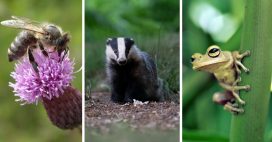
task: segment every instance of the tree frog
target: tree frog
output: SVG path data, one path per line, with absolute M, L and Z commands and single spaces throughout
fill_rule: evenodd
M 237 51 L 229 52 L 231 51 L 223 51 L 218 47 L 220 46 L 212 45 L 207 50 L 205 54 L 196 53 L 192 55 L 191 60 L 193 67 L 194 70 L 201 71 L 205 71 L 213 74 L 218 81 L 221 87 L 225 89 L 227 91 L 224 93 L 215 93 L 213 96 L 213 101 L 219 104 L 224 105 L 224 109 L 234 113 L 241 113 L 245 111 L 241 108 L 239 108 L 239 106 L 236 102 L 237 100 L 239 104 L 245 105 L 245 101 L 240 98 L 239 94 L 239 90 L 244 90 L 248 91 L 251 87 L 248 85 L 242 86 L 238 86 L 238 84 L 241 80 L 240 74 L 241 72 L 240 68 L 246 72 L 247 74 L 250 70 L 244 66 L 241 62 L 241 60 L 245 57 L 250 55 L 250 51 L 247 51 L 241 54 Z

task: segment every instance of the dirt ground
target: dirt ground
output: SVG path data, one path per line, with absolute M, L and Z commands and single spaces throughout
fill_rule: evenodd
M 92 129 L 96 129 L 104 133 L 110 131 L 110 127 L 114 124 L 119 123 L 125 123 L 129 125 L 133 129 L 145 129 L 147 128 L 163 130 L 177 130 L 179 127 L 179 105 L 172 102 L 146 102 L 134 101 L 134 103 L 127 103 L 122 105 L 113 103 L 110 100 L 110 94 L 106 92 L 94 92 L 91 94 L 91 98 L 87 99 L 85 103 L 85 116 L 86 126 Z

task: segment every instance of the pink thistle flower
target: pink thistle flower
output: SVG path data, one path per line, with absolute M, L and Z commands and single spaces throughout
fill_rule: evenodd
M 15 83 L 9 83 L 9 86 L 14 89 L 15 96 L 20 97 L 16 101 L 24 102 L 21 104 L 27 104 L 38 103 L 38 101 L 42 101 L 43 105 L 47 112 L 48 117 L 54 125 L 62 129 L 72 129 L 81 125 L 82 119 L 82 110 L 81 93 L 75 89 L 71 85 L 71 81 L 73 80 L 73 76 L 74 62 L 69 59 L 67 54 L 62 61 L 63 53 L 60 58 L 57 52 L 49 53 L 49 57 L 44 56 L 41 51 L 37 49 L 38 50 L 33 51 L 33 55 L 35 60 L 38 65 L 38 72 L 35 71 L 27 56 L 23 57 L 21 61 L 17 63 L 15 67 L 15 71 L 11 73 L 11 77 L 15 78 Z
M 21 61 L 17 63 L 15 67 L 15 71 L 11 73 L 11 77 L 15 78 L 15 83 L 9 83 L 9 86 L 14 89 L 15 96 L 20 97 L 15 101 L 20 101 L 24 104 L 38 103 L 39 99 L 46 98 L 50 100 L 54 97 L 58 97 L 64 93 L 64 89 L 70 85 L 72 80 L 73 80 L 73 76 L 74 62 L 69 59 L 66 55 L 63 60 L 64 61 L 59 61 L 61 57 L 58 57 L 57 52 L 50 53 L 48 58 L 43 55 L 40 50 L 34 50 L 33 53 L 35 60 L 38 65 L 38 73 L 36 73 L 29 61 L 28 56 L 23 57 Z

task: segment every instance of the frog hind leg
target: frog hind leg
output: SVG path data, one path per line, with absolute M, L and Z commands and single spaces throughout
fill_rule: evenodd
M 224 109 L 231 112 L 231 113 L 235 114 L 244 113 L 244 109 L 236 107 L 235 105 L 229 102 L 228 102 L 224 105 Z
M 237 103 L 233 103 L 235 102 L 234 98 L 232 94 L 232 92 L 228 91 L 224 92 L 226 93 L 219 92 L 214 94 L 213 96 L 213 100 L 214 102 L 224 106 L 224 109 L 234 114 L 242 113 L 245 111 L 241 108 L 237 108 L 239 107 Z
M 236 92 L 238 91 L 232 91 L 233 95 L 238 101 L 240 104 L 245 105 L 245 101 L 241 99 L 238 93 Z
M 232 92 L 227 91 L 225 92 L 218 92 L 214 94 L 212 100 L 213 98 L 213 102 L 218 103 L 216 104 L 224 105 L 228 102 L 232 102 L 234 99 L 234 98 L 231 93 Z
M 236 84 L 240 81 L 240 77 L 239 79 L 238 77 L 239 80 L 237 80 L 233 83 L 237 83 L 233 85 L 226 84 L 224 83 L 220 83 L 221 86 L 225 89 L 233 93 L 231 94 L 237 99 L 240 104 L 244 105 L 245 104 L 245 100 L 244 102 L 240 97 L 238 93 L 239 90 L 244 90 L 248 91 L 250 88 L 250 86 L 249 85 L 241 86 L 237 86 Z

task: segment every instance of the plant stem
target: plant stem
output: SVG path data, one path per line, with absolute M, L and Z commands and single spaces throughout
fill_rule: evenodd
M 246 0 L 244 25 L 243 29 L 241 45 L 241 52 L 248 50 L 250 50 L 251 54 L 249 57 L 245 57 L 244 65 L 250 69 L 250 73 L 248 74 L 242 73 L 242 80 L 241 85 L 245 85 L 249 84 L 251 86 L 251 90 L 249 92 L 241 91 L 240 93 L 242 98 L 246 101 L 246 105 L 244 106 L 245 112 L 244 114 L 234 115 L 232 119 L 230 137 L 231 142 L 264 142 L 264 132 L 267 121 L 268 108 L 269 106 L 271 77 L 272 61 L 271 63 L 272 57 L 272 48 L 271 44 L 272 38 L 272 27 L 271 14 L 272 0 Z

